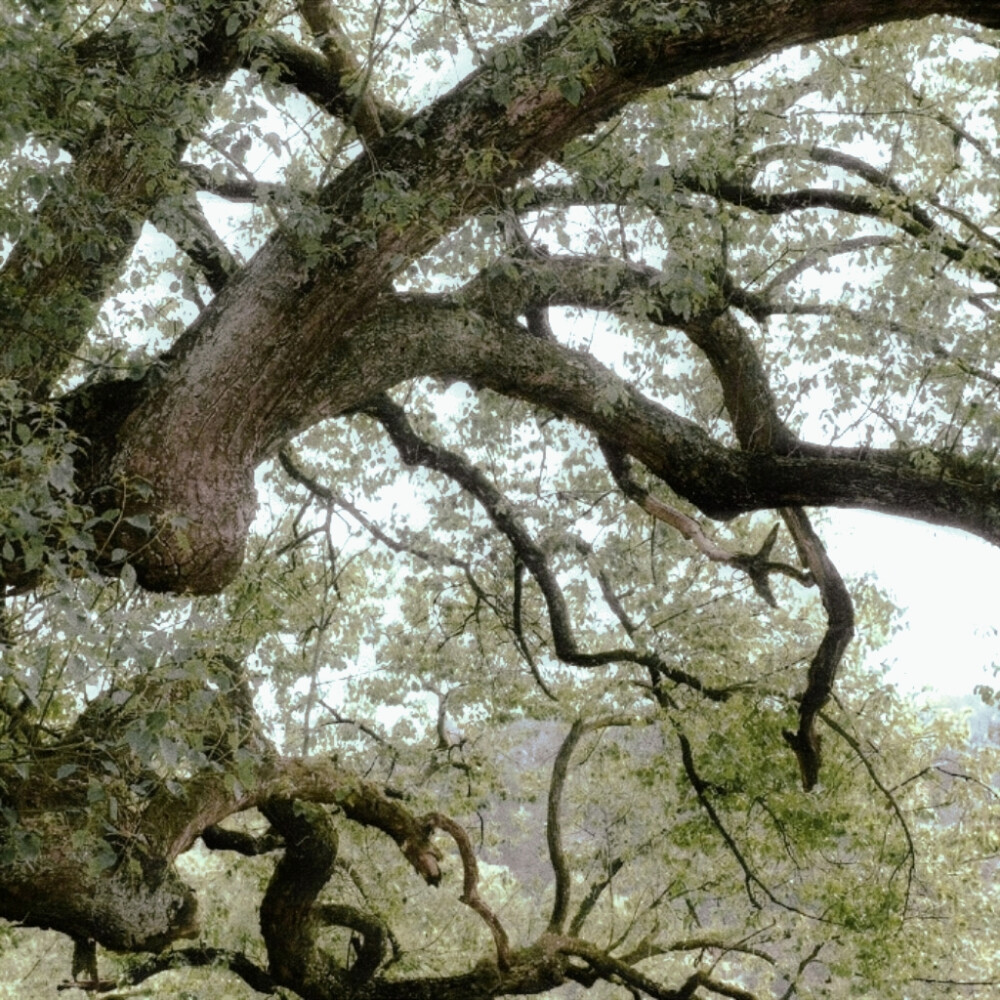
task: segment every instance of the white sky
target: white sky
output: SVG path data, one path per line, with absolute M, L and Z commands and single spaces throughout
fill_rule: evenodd
M 921 522 L 861 511 L 829 510 L 829 524 L 819 528 L 833 560 L 844 576 L 856 577 L 872 571 L 903 612 L 904 629 L 877 656 L 877 662 L 894 662 L 889 678 L 901 688 L 913 691 L 930 686 L 947 695 L 971 694 L 977 683 L 998 686 L 993 676 L 993 664 L 1000 664 L 1000 645 L 997 583 L 1000 579 L 1000 549 L 956 529 L 936 527 Z

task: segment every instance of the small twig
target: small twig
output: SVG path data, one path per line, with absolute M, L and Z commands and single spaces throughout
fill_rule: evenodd
M 907 911 L 913 883 L 916 877 L 916 849 L 908 824 L 900 806 L 892 791 L 886 787 L 879 777 L 869 758 L 858 741 L 842 726 L 827 714 L 820 711 L 819 716 L 826 725 L 840 736 L 851 748 L 862 763 L 872 782 L 886 800 L 895 815 L 900 826 L 907 844 L 907 871 L 906 888 L 903 905 L 903 914 Z M 901 861 L 895 870 L 894 875 L 902 865 Z

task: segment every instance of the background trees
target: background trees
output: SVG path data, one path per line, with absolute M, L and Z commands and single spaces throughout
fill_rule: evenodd
M 843 581 L 804 507 L 857 506 L 955 526 L 997 542 L 994 296 L 997 283 L 996 5 L 983 2 L 653 3 L 345 5 L 191 1 L 4 6 L 4 261 L 0 276 L 4 616 L 0 762 L 0 914 L 14 925 L 58 930 L 73 944 L 72 975 L 96 990 L 185 966 L 228 968 L 249 989 L 310 997 L 486 997 L 584 989 L 633 997 L 984 994 L 998 979 L 991 943 L 994 748 L 950 718 L 903 705 L 874 675 L 869 656 L 892 628 L 892 610 L 868 581 Z M 19 931 L 14 966 L 38 944 Z

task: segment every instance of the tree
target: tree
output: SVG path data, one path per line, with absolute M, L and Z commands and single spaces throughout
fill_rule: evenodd
M 805 508 L 859 507 L 959 528 L 999 542 L 995 305 L 1000 279 L 996 72 L 1000 10 L 989 0 L 693 0 L 338 5 L 270 0 L 4 2 L 2 339 L 4 657 L 0 709 L 0 918 L 71 938 L 74 978 L 97 991 L 181 966 L 224 966 L 261 993 L 285 988 L 304 998 L 463 998 L 544 993 L 569 984 L 652 998 L 951 994 L 1000 984 L 992 946 L 954 954 L 950 927 L 986 934 L 993 906 L 992 748 L 979 744 L 971 761 L 961 726 L 902 705 L 864 663 L 891 627 L 891 610 L 869 582 L 842 580 Z M 217 880 L 237 873 L 260 898 L 242 944 L 231 920 L 200 918 Z M 103 980 L 97 948 L 139 956 Z M 473 68 L 447 93 L 433 80 L 452 62 Z M 549 867 L 532 897 L 529 870 L 537 851 Z

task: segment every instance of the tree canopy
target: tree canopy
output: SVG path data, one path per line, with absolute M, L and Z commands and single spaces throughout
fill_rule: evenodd
M 25 981 L 43 931 L 58 931 L 62 983 L 101 993 L 169 978 L 310 1000 L 470 1000 L 526 995 L 671 998 L 1000 996 L 995 945 L 998 755 L 989 734 L 900 698 L 873 664 L 896 619 L 874 579 L 844 580 L 822 542 L 829 508 L 860 508 L 960 529 L 1000 545 L 1000 7 L 992 0 L 427 0 L 352 4 L 310 0 L 0 0 L 0 580 L 0 962 Z

